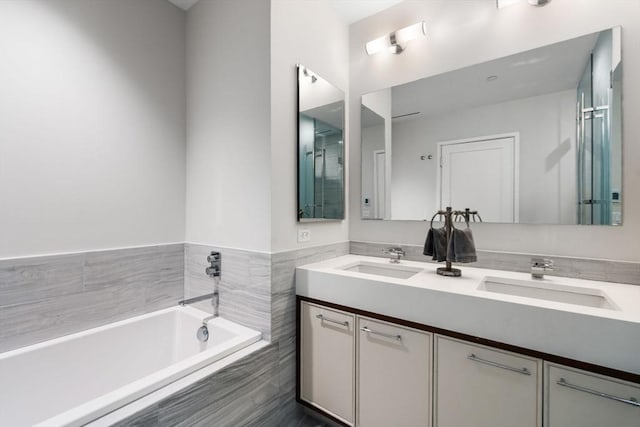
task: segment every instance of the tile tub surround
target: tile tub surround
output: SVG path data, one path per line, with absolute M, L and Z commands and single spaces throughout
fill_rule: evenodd
M 216 425 L 261 425 L 272 426 L 323 425 L 301 411 L 295 400 L 296 375 L 295 356 L 295 270 L 297 266 L 328 259 L 349 253 L 349 241 L 271 254 L 187 243 L 62 255 L 0 260 L 0 351 L 5 351 L 174 305 L 184 295 L 188 297 L 210 292 L 218 286 L 220 293 L 220 315 L 241 324 L 260 330 L 264 338 L 272 342 L 267 348 L 230 367 L 225 371 L 139 413 L 123 425 L 208 425 L 217 420 Z M 205 275 L 206 257 L 212 249 L 222 252 L 222 279 L 212 279 Z M 210 301 L 198 304 L 211 311 Z
M 333 244 L 310 247 L 294 250 L 272 253 L 259 252 L 192 243 L 185 243 L 184 282 L 184 293 L 187 298 L 210 293 L 215 289 L 219 289 L 219 315 L 240 324 L 261 331 L 265 340 L 275 342 L 283 338 L 295 336 L 295 270 L 297 266 L 319 261 L 347 254 L 349 249 L 348 241 Z M 219 279 L 207 277 L 204 271 L 207 266 L 206 259 L 211 251 L 220 251 L 222 260 L 221 275 Z M 210 312 L 212 308 L 209 300 L 194 306 Z
M 455 264 L 464 271 L 464 266 L 529 273 L 530 269 L 530 261 L 533 256 L 549 258 L 554 261 L 553 270 L 545 274 L 552 276 L 569 277 L 581 279 L 640 285 L 640 263 L 597 259 L 577 258 L 548 255 L 512 253 L 485 251 L 477 250 L 478 261 L 470 264 Z M 383 249 L 393 246 L 398 246 L 403 248 L 406 254 L 403 258 L 411 261 L 432 262 L 431 258 L 423 255 L 423 246 L 373 242 L 350 241 L 350 254 L 379 257 L 389 257 L 383 253 Z
M 219 293 L 219 315 L 225 318 L 253 329 L 261 331 L 265 340 L 269 341 L 271 337 L 271 255 L 266 253 L 190 243 L 185 243 L 185 250 L 184 293 L 187 298 L 210 293 L 217 289 Z M 217 278 L 210 278 L 205 273 L 205 269 L 208 265 L 206 259 L 211 251 L 217 251 L 221 253 L 221 276 Z M 196 307 L 211 312 L 212 308 L 210 300 L 195 305 Z
M 81 253 L 0 260 L 0 352 L 6 351 L 109 323 L 174 305 L 183 296 L 183 272 L 184 268 L 183 243 L 153 246 L 88 252 Z
M 336 243 L 268 254 L 266 253 L 190 243 L 185 244 L 185 295 L 189 297 L 211 292 L 217 284 L 220 292 L 220 315 L 235 322 L 262 331 L 264 340 L 270 340 L 275 349 L 277 368 L 277 422 L 272 424 L 259 422 L 256 425 L 293 426 L 309 421 L 309 415 L 305 418 L 295 400 L 296 376 L 295 338 L 296 330 L 295 305 L 295 267 L 348 254 L 349 242 Z M 206 257 L 213 249 L 222 253 L 222 274 L 218 282 L 205 276 Z M 203 420 L 218 420 L 217 425 L 254 425 L 250 421 L 227 424 L 224 418 L 216 418 L 220 405 L 213 399 L 207 407 L 198 409 Z M 249 405 L 243 410 L 248 413 L 255 410 L 259 412 L 265 410 L 259 405 Z M 159 416 L 164 409 L 158 407 L 158 414 L 149 413 L 139 418 Z M 198 418 L 195 425 L 205 425 Z M 272 413 L 266 419 L 271 420 Z
M 193 427 L 262 425 L 267 426 L 286 425 L 280 423 L 278 372 L 278 346 L 272 344 L 251 354 L 174 394 L 118 423 L 113 427 L 136 426 L 176 426 Z

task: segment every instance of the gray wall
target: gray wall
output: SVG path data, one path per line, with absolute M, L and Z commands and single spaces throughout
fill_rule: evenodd
M 295 118 L 297 113 L 296 74 L 296 63 L 302 64 L 345 93 L 348 102 L 349 57 L 348 52 L 348 25 L 337 15 L 327 1 L 271 0 L 270 14 L 271 18 L 270 49 L 271 102 L 270 106 L 271 132 L 264 138 L 270 138 L 271 185 L 270 189 L 271 213 L 271 240 L 270 251 L 274 252 L 348 240 L 348 219 L 332 222 L 298 224 L 296 214 L 296 133 Z M 297 232 L 299 228 L 311 230 L 311 242 L 297 243 Z M 350 114 L 346 114 L 345 130 L 349 127 Z M 350 140 L 345 133 L 347 147 Z
M 26 0 L 0 1 L 0 49 L 3 63 L 0 74 L 0 258 L 180 242 L 184 240 L 185 115 L 184 14 L 166 1 L 148 0 Z
M 90 252 L 62 255 L 0 260 L 0 352 L 17 348 L 175 305 L 183 294 L 183 244 L 165 245 L 116 250 Z
M 271 185 L 269 177 L 271 169 L 270 144 L 270 2 L 266 0 L 208 0 L 199 2 L 187 12 L 187 144 L 186 241 L 207 243 L 252 250 L 269 251 L 271 246 Z

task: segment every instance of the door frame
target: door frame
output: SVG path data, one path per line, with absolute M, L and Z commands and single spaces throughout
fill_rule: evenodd
M 385 219 L 384 214 L 381 218 L 379 214 L 380 208 L 380 202 L 379 197 L 381 189 L 385 197 L 385 205 L 381 207 L 386 211 L 386 181 L 387 183 L 386 174 L 386 150 L 382 149 L 383 150 L 373 150 L 373 185 L 374 203 L 373 207 L 374 213 L 373 217 L 376 219 Z M 378 169 L 377 156 L 381 155 L 382 153 L 385 157 L 385 170 L 384 181 L 385 183 L 384 188 L 380 189 L 378 185 L 378 180 L 380 171 Z
M 514 204 L 513 211 L 514 219 L 513 224 L 519 223 L 519 213 L 520 207 L 519 203 L 520 181 L 520 165 L 519 161 L 520 155 L 520 135 L 518 131 L 506 133 L 452 140 L 439 141 L 436 143 L 437 149 L 437 165 L 436 196 L 437 206 L 442 210 L 442 191 L 441 186 L 442 176 L 442 147 L 448 145 L 452 145 L 476 142 L 480 142 L 506 138 L 514 138 L 514 157 L 513 161 L 514 167 Z

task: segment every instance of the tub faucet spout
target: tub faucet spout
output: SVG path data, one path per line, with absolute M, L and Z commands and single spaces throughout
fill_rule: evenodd
M 196 303 L 207 299 L 211 299 L 214 301 L 214 305 L 217 306 L 218 304 L 218 293 L 216 290 L 215 292 L 191 298 L 181 300 L 177 303 L 182 306 L 183 306 Z
M 219 313 L 219 291 L 215 291 L 211 293 L 191 298 L 182 300 L 177 303 L 182 306 L 196 303 L 204 300 L 211 299 L 213 308 L 213 314 L 210 318 L 218 317 Z M 205 319 L 209 321 L 209 318 Z

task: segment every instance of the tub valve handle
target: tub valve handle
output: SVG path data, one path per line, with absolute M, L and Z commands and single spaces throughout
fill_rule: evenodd
M 210 266 L 206 267 L 205 272 L 208 276 L 212 278 L 221 276 L 221 253 L 216 251 L 212 251 L 207 257 L 207 262 L 210 263 Z

